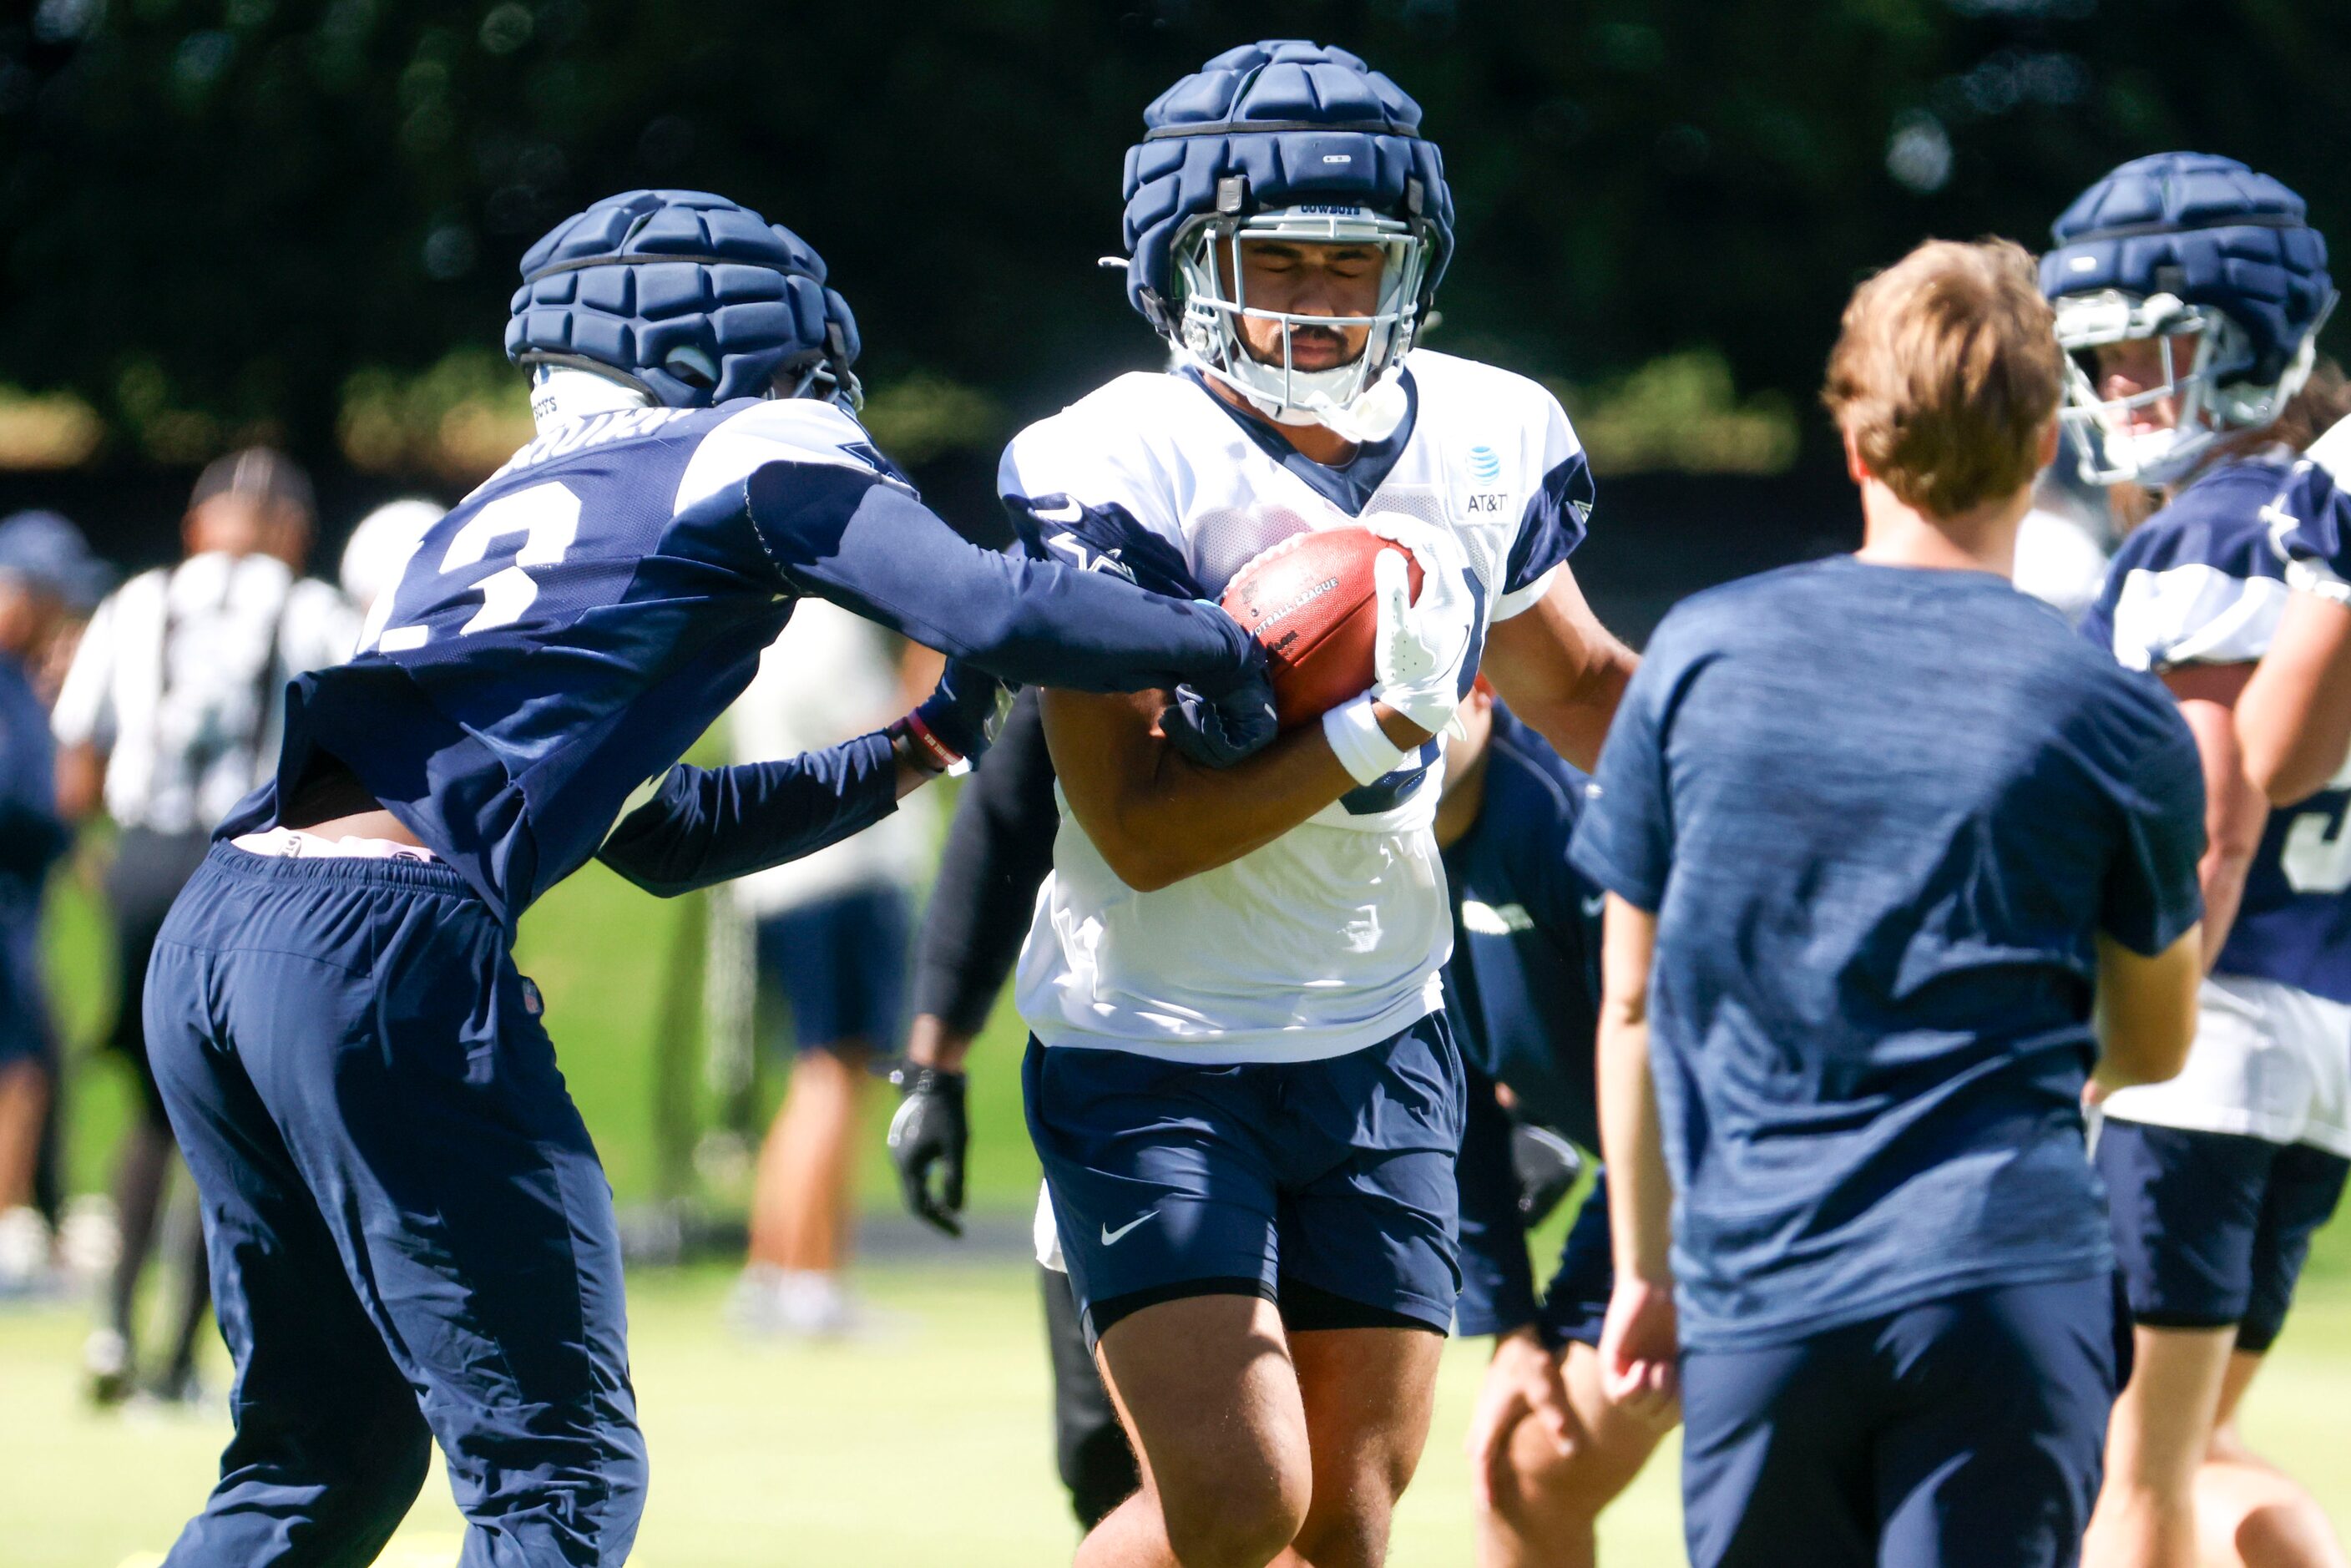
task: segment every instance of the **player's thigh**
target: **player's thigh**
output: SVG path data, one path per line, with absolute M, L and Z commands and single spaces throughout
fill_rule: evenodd
M 2256 1356 L 2267 1353 L 2283 1330 L 2314 1235 L 2338 1210 L 2351 1168 L 2351 1162 L 2332 1152 L 2305 1145 L 2279 1147 L 2273 1161 L 2251 1256 L 2248 1300 L 2238 1326 L 2236 1348 Z
M 1429 1016 L 1386 1042 L 1332 1060 L 1283 1068 L 1277 1144 L 1285 1163 L 1277 1230 L 1283 1319 L 1292 1333 L 1366 1328 L 1448 1330 L 1460 1288 L 1457 1166 L 1466 1094 L 1460 1061 L 1442 1014 Z
M 143 1026 L 180 1146 L 194 1181 L 204 1220 L 214 1312 L 235 1370 L 229 1401 L 239 1431 L 223 1462 L 225 1480 L 254 1466 L 297 1477 L 308 1466 L 316 1481 L 367 1480 L 360 1472 L 407 1462 L 421 1479 L 426 1438 L 413 1392 L 349 1283 L 341 1252 L 273 1118 L 243 1069 L 237 1040 L 215 1029 L 205 1004 L 219 967 L 214 955 L 166 940 L 154 948 Z
M 1255 1522 L 1288 1518 L 1290 1531 L 1305 1511 L 1311 1486 L 1307 1417 L 1288 1343 L 1275 1305 L 1256 1295 L 1207 1294 L 1182 1297 L 1135 1310 L 1109 1326 L 1097 1346 L 1102 1371 L 1141 1451 L 1145 1483 L 1158 1497 L 1173 1538 L 1211 1527 L 1211 1516 L 1222 1511 Z
M 1896 1314 L 1880 1337 L 1897 1390 L 1890 1417 L 1875 1437 L 1874 1458 L 1882 1522 L 1880 1562 L 1887 1568 L 1968 1568 L 1989 1562 L 2022 1568 L 2065 1568 L 2075 1562 L 2099 1488 L 2106 1424 L 2124 1356 L 2122 1305 L 2111 1276 L 1981 1289 Z
M 2142 1124 L 2109 1115 L 2101 1130 L 2095 1160 L 2107 1188 L 2116 1256 L 2135 1319 L 2145 1327 L 2189 1330 L 2234 1326 L 2252 1301 L 2255 1254 L 2278 1146 L 2252 1137 Z
M 423 1391 L 423 1410 L 451 1454 L 459 1487 L 520 1484 L 526 1476 L 593 1472 L 581 1495 L 639 1484 L 643 1461 L 627 1373 L 620 1250 L 608 1186 L 539 1023 L 537 989 L 515 971 L 495 924 L 471 898 L 381 886 L 354 873 L 352 885 L 333 883 L 288 900 L 278 947 L 235 954 L 229 1011 L 259 1087 L 345 1256 L 354 1289 Z
M 1188 1297 L 1275 1297 L 1277 1193 L 1264 1149 L 1270 1103 L 1264 1068 L 1205 1068 L 1113 1051 L 1045 1048 L 1032 1040 L 1024 1065 L 1025 1107 L 1069 1278 L 1090 1340 L 1099 1342 L 1127 1315 Z
M 1684 1538 L 1693 1568 L 1875 1568 L 1876 1503 L 1869 1437 L 1885 1401 L 1867 1325 L 1828 1333 L 1796 1343 L 1736 1350 L 1685 1350 L 1681 1362 Z
M 1514 1431 L 1507 1456 L 1522 1491 L 1541 1500 L 1549 1511 L 1586 1520 L 1594 1517 L 1628 1487 L 1677 1422 L 1673 1417 L 1653 1420 L 1633 1413 L 1605 1397 L 1597 1352 L 1589 1343 L 1571 1342 L 1557 1354 L 1573 1421 L 1571 1450 L 1563 1455 L 1540 1422 L 1521 1421 Z

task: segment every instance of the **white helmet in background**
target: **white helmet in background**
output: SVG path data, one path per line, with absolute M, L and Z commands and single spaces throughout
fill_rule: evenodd
M 446 508 L 431 500 L 405 497 L 381 506 L 363 517 L 351 533 L 341 558 L 339 575 L 340 585 L 364 612 L 396 583 L 408 560 L 434 524 L 445 515 Z

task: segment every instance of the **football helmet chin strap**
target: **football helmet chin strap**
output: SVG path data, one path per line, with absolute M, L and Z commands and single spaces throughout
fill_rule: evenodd
M 1202 220 L 1175 247 L 1184 297 L 1174 343 L 1177 361 L 1221 382 L 1277 424 L 1321 424 L 1353 443 L 1376 442 L 1389 436 L 1401 423 L 1410 405 L 1399 372 L 1419 326 L 1422 284 L 1434 246 L 1427 227 L 1358 207 L 1303 205 L 1275 209 L 1245 217 L 1219 216 Z M 1372 315 L 1315 316 L 1271 310 L 1248 303 L 1239 247 L 1250 240 L 1376 246 L 1384 256 L 1379 298 Z M 1327 329 L 1367 328 L 1364 350 L 1347 363 L 1319 371 L 1298 370 L 1292 361 L 1291 333 L 1305 327 Z M 1280 329 L 1280 359 L 1271 364 L 1250 354 L 1240 332 L 1243 319 L 1277 322 Z
M 2065 401 L 2059 416 L 2076 448 L 2083 479 L 2099 486 L 2128 481 L 2164 486 L 2185 476 L 2214 443 L 2231 429 L 2254 428 L 2271 423 L 2306 382 L 2314 362 L 2317 334 L 2333 305 L 2331 299 L 2275 382 L 2252 382 L 2244 377 L 2254 358 L 2247 335 L 2225 312 L 2160 293 L 2143 298 L 2107 290 L 2055 299 L 2057 338 L 2066 354 Z M 2139 339 L 2157 342 L 2163 373 L 2158 384 L 2125 397 L 2107 399 L 2099 392 L 2095 350 Z M 2132 432 L 2131 414 L 2168 398 L 2176 400 L 2176 422 L 2168 428 Z M 2194 340 L 2187 366 L 2178 363 L 2174 339 Z

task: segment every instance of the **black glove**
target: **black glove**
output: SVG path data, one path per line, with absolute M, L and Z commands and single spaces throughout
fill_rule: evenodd
M 1511 1131 L 1511 1159 L 1520 1187 L 1519 1210 L 1525 1228 L 1533 1228 L 1552 1212 L 1574 1186 L 1583 1171 L 1583 1155 L 1573 1145 L 1546 1127 L 1528 1123 L 1516 1123 Z
M 977 666 L 949 659 L 932 695 L 890 729 L 893 739 L 904 738 L 925 764 L 940 773 L 952 770 L 960 764 L 976 763 L 994 741 L 1010 687 Z
M 965 1204 L 966 1164 L 969 1137 L 966 1103 L 966 1074 L 933 1067 L 907 1064 L 896 1069 L 891 1076 L 905 1095 L 890 1125 L 887 1141 L 892 1159 L 899 1174 L 905 1203 L 914 1215 L 953 1238 L 963 1235 L 959 1214 Z M 935 1168 L 940 1176 L 938 1197 L 932 1197 L 930 1176 Z
M 1161 728 L 1171 745 L 1190 760 L 1209 768 L 1228 768 L 1266 747 L 1277 737 L 1278 725 L 1272 690 L 1262 674 L 1213 699 L 1187 685 L 1175 687 L 1173 704 L 1161 714 Z

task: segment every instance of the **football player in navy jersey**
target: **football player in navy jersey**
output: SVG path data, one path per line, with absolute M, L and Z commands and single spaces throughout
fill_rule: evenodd
M 2236 705 L 2237 730 L 2247 776 L 2281 808 L 2305 800 L 2337 778 L 2351 749 L 2351 419 L 2346 419 L 2309 445 L 2267 512 L 2273 539 L 2282 558 L 2292 593 L 2271 643 Z
M 2319 776 L 2276 810 L 2250 777 L 2231 711 L 2279 632 L 2290 598 L 2287 569 L 2272 543 L 2273 504 L 2306 445 L 2351 404 L 2334 366 L 2315 361 L 2315 333 L 2335 300 L 2323 239 L 2304 224 L 2303 202 L 2279 183 L 2229 159 L 2177 152 L 2131 161 L 2098 182 L 2060 216 L 2040 274 L 2069 358 L 2067 421 L 2086 480 L 2151 487 L 2162 503 L 2123 543 L 2083 632 L 2127 667 L 2158 675 L 2196 736 L 2206 784 L 2208 848 L 2200 865 L 2205 969 L 2195 1045 L 2178 1078 L 2109 1096 L 2096 1151 L 2136 1319 L 2137 1371 L 2111 1427 L 2107 1480 L 2090 1536 L 2089 1560 L 2104 1568 L 2186 1568 L 2203 1542 L 2231 1543 L 2199 1560 L 2338 1567 L 2345 1562 L 2321 1509 L 2237 1436 L 2234 1412 L 2283 1324 L 2312 1235 L 2335 1210 L 2351 1161 L 2351 839 L 2340 831 L 2351 793 Z
M 239 807 L 164 925 L 147 987 L 147 1033 L 172 1120 L 200 1188 L 220 1319 L 235 1364 L 235 1434 L 211 1500 L 172 1548 L 173 1565 L 370 1562 L 409 1508 L 437 1438 L 468 1528 L 465 1564 L 618 1564 L 633 1541 L 646 1478 L 625 1353 L 620 1255 L 608 1186 L 556 1065 L 537 989 L 508 956 L 516 923 L 536 897 L 595 855 L 651 891 L 676 894 L 806 852 L 888 813 L 900 795 L 985 748 L 1002 677 L 1102 690 L 1178 689 L 1164 728 L 1196 757 L 1231 761 L 1271 735 L 1260 653 L 1218 609 L 1151 596 L 1128 582 L 979 550 L 925 509 L 854 420 L 854 321 L 803 243 L 723 197 L 641 191 L 596 204 L 527 254 L 506 345 L 532 375 L 539 436 L 418 541 L 350 664 L 293 683 L 277 779 Z M 938 692 L 893 727 L 816 755 L 711 771 L 677 758 L 740 690 L 801 594 L 825 597 L 951 656 Z

